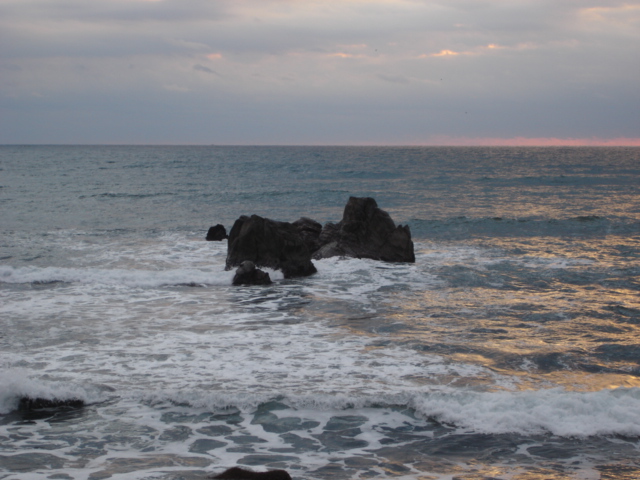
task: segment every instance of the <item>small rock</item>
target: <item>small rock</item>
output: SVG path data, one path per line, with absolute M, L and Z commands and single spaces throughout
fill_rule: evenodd
M 217 225 L 210 227 L 207 233 L 206 240 L 209 241 L 221 241 L 228 238 L 228 236 L 225 228 L 222 224 L 217 224 Z
M 246 260 L 237 269 L 232 282 L 233 285 L 267 285 L 272 283 L 272 282 L 268 273 L 256 268 L 255 264 L 251 261 Z
M 209 478 L 231 480 L 292 480 L 288 472 L 284 470 L 272 470 L 264 472 L 255 472 L 238 467 L 233 467 L 217 475 Z
M 75 398 L 67 399 L 53 399 L 39 398 L 21 397 L 19 403 L 19 410 L 26 411 L 45 409 L 66 408 L 72 408 L 76 409 L 84 407 L 85 403 L 83 400 Z

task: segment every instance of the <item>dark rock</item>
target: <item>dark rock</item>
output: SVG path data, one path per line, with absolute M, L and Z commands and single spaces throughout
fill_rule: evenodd
M 337 256 L 343 256 L 381 260 L 389 262 L 415 262 L 414 248 L 409 227 L 400 225 L 396 226 L 388 213 L 380 209 L 373 198 L 365 197 L 360 198 L 351 197 L 345 207 L 342 220 L 338 224 L 328 223 L 324 226 L 319 236 L 320 248 L 312 254 L 314 259 L 319 259 Z
M 207 233 L 206 240 L 209 241 L 221 241 L 228 238 L 226 230 L 224 226 L 220 224 L 210 227 Z
M 287 471 L 283 470 L 272 470 L 265 472 L 255 472 L 238 467 L 233 467 L 217 475 L 209 478 L 219 479 L 238 480 L 291 480 L 291 477 Z
M 310 252 L 316 252 L 321 246 L 319 239 L 323 226 L 318 222 L 307 217 L 303 217 L 291 223 L 297 230 L 302 240 Z
M 71 408 L 76 409 L 84 407 L 85 403 L 83 400 L 75 398 L 69 399 L 55 399 L 38 398 L 22 397 L 19 401 L 19 410 L 24 411 L 28 411 L 46 409 Z
M 237 270 L 232 282 L 233 285 L 267 285 L 272 283 L 272 282 L 268 273 L 256 268 L 254 263 L 248 260 L 243 262 Z
M 256 266 L 282 270 L 285 278 L 311 275 L 317 271 L 311 260 L 311 254 L 294 225 L 287 222 L 280 222 L 264 218 L 253 214 L 251 217 L 241 216 L 234 224 L 229 234 L 228 249 L 226 264 L 227 270 L 240 265 L 247 260 L 252 261 Z

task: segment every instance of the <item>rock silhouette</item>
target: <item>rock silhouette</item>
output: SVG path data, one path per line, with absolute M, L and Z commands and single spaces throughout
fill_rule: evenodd
M 217 475 L 209 478 L 229 480 L 292 480 L 288 472 L 284 470 L 272 470 L 264 472 L 255 472 L 238 467 L 233 467 Z
M 45 409 L 68 408 L 72 408 L 76 409 L 84 407 L 85 403 L 83 400 L 75 398 L 67 399 L 61 399 L 33 398 L 24 396 L 26 397 L 20 397 L 18 409 L 22 411 L 28 411 Z
M 228 238 L 226 230 L 224 226 L 218 223 L 217 225 L 210 227 L 207 233 L 206 238 L 207 241 L 221 241 Z
M 254 263 L 256 267 L 266 267 L 282 271 L 285 278 L 306 276 L 316 273 L 316 269 L 311 260 L 311 253 L 303 241 L 296 227 L 290 223 L 271 220 L 253 214 L 251 217 L 243 216 L 237 219 L 229 234 L 226 268 L 228 270 L 248 260 Z
M 302 240 L 310 252 L 316 252 L 320 247 L 319 237 L 323 227 L 319 222 L 306 217 L 302 217 L 292 223 L 298 232 Z
M 375 200 L 369 197 L 350 197 L 344 209 L 342 221 L 335 223 L 328 223 L 323 226 L 315 220 L 303 217 L 292 223 L 276 221 L 256 215 L 238 217 L 229 234 L 226 266 L 227 270 L 240 266 L 234 278 L 233 284 L 267 284 L 265 278 L 269 275 L 254 267 L 265 267 L 282 271 L 285 278 L 313 275 L 317 270 L 311 259 L 320 259 L 338 256 L 375 259 L 390 262 L 415 262 L 414 248 L 409 227 L 395 224 L 388 213 L 379 208 Z M 250 262 L 243 267 L 243 262 Z
M 414 248 L 409 227 L 400 225 L 396 226 L 388 213 L 380 209 L 374 199 L 369 197 L 351 197 L 345 207 L 342 220 L 338 223 L 326 223 L 319 235 L 318 242 L 321 247 L 312 253 L 314 260 L 336 256 L 342 256 L 380 260 L 390 262 L 415 262 Z
M 272 282 L 268 273 L 256 268 L 255 264 L 247 259 L 238 268 L 232 282 L 233 285 L 267 285 L 272 283 Z

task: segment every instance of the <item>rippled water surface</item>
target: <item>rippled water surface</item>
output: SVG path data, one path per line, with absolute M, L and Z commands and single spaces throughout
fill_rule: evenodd
M 351 478 L 490 479 L 634 479 L 640 477 L 640 148 L 610 148 L 49 147 L 2 147 L 0 156 L 0 479 L 197 479 L 239 464 L 257 470 L 285 467 L 295 479 Z M 399 223 L 410 225 L 416 249 L 416 264 L 390 264 L 368 260 L 335 258 L 316 261 L 317 275 L 286 281 L 279 272 L 270 272 L 275 284 L 267 287 L 231 287 L 232 272 L 225 272 L 226 242 L 204 242 L 207 227 L 221 222 L 229 230 L 237 216 L 254 213 L 288 222 L 305 215 L 322 222 L 339 220 L 348 196 L 372 196 Z M 27 411 L 18 404 L 21 397 L 83 400 L 86 406 Z

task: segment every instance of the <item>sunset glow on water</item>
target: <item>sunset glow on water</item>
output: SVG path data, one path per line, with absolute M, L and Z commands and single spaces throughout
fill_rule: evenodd
M 238 464 L 258 471 L 283 467 L 296 479 L 432 478 L 567 479 L 632 478 L 640 472 L 637 453 L 640 435 L 639 297 L 640 213 L 638 209 L 640 152 L 637 148 L 157 147 L 41 147 L 0 147 L 3 213 L 0 271 L 0 440 L 0 472 L 8 479 L 198 479 Z M 316 275 L 286 281 L 280 271 L 270 271 L 272 286 L 232 287 L 233 271 L 225 271 L 227 243 L 204 241 L 207 228 L 220 222 L 229 229 L 240 215 L 256 214 L 286 222 L 306 215 L 321 222 L 339 221 L 346 201 L 351 196 L 371 196 L 397 223 L 410 225 L 417 262 L 389 263 L 365 259 L 336 257 L 315 261 Z M 20 397 L 81 400 L 86 406 L 30 412 L 19 408 Z

